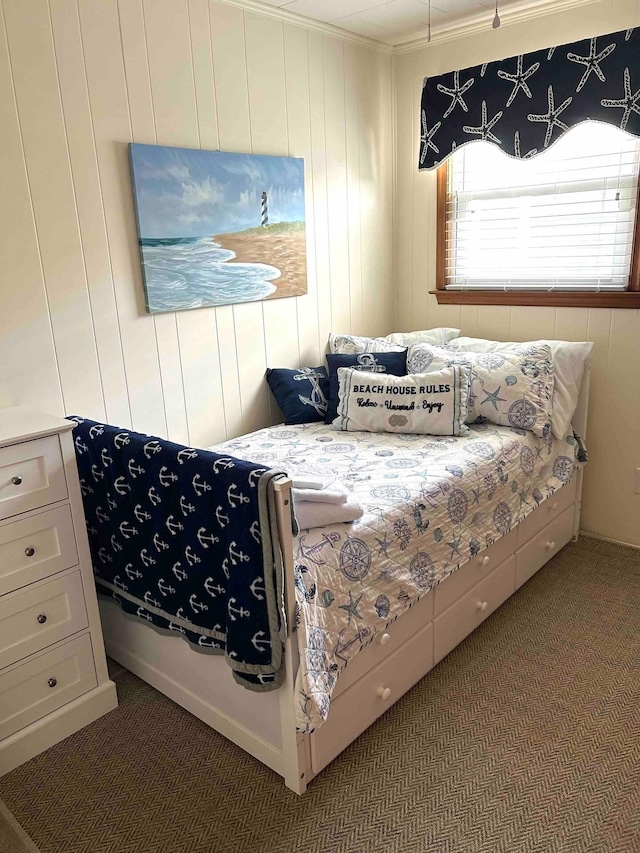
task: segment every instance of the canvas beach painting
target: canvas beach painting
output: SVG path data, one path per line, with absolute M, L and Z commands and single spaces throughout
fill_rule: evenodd
M 129 149 L 147 310 L 151 313 L 164 312 L 299 295 L 307 292 L 304 186 L 304 161 L 298 158 L 242 154 L 131 143 Z

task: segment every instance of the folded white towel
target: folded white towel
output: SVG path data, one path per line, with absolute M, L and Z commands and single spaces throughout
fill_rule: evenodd
M 335 523 L 355 521 L 363 516 L 363 509 L 361 505 L 352 499 L 344 503 L 339 504 L 314 501 L 300 501 L 294 505 L 298 525 L 301 530 L 324 526 Z
M 324 503 L 339 504 L 343 504 L 347 502 L 349 493 L 345 487 L 339 483 L 333 483 L 327 488 L 318 489 L 300 488 L 292 487 L 292 493 L 294 500 L 294 505 L 301 501 L 312 501 Z
M 302 471 L 297 472 L 289 470 L 289 475 L 292 481 L 292 488 L 315 490 L 321 490 L 330 485 L 336 479 L 332 473 L 325 476 L 319 476 L 315 474 Z

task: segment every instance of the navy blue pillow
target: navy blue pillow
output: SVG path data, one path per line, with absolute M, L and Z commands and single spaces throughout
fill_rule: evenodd
M 282 368 L 274 369 L 267 369 L 266 376 L 270 388 L 280 408 L 284 414 L 286 424 L 298 424 L 324 420 L 327 409 L 327 400 L 329 388 L 328 374 L 324 366 L 314 368 L 306 367 L 295 369 Z
M 359 370 L 398 376 L 404 376 L 407 372 L 406 365 L 407 349 L 396 352 L 345 354 L 330 354 L 326 356 L 329 369 L 329 394 L 328 407 L 324 422 L 330 424 L 337 416 L 337 408 L 339 400 L 337 369 L 343 367 L 353 367 Z

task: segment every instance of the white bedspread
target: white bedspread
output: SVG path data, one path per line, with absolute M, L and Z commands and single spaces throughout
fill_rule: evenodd
M 351 524 L 339 524 L 301 532 L 294 542 L 297 601 L 297 632 L 301 662 L 297 682 L 298 695 L 297 722 L 300 731 L 312 731 L 325 720 L 339 672 L 354 655 L 429 590 L 508 531 L 557 490 L 570 481 L 576 461 L 576 445 L 572 435 L 561 440 L 537 438 L 530 432 L 488 424 L 474 425 L 467 437 L 447 437 L 339 432 L 321 423 L 265 429 L 216 446 L 236 456 L 287 470 L 332 468 L 337 477 L 364 506 L 364 517 Z

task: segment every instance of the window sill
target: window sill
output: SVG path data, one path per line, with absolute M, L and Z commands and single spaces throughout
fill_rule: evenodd
M 437 290 L 429 292 L 436 296 L 439 304 L 456 305 L 495 305 L 528 306 L 571 307 L 640 309 L 640 291 L 604 293 L 574 292 L 540 292 L 530 291 L 521 293 L 496 291 L 458 291 Z

